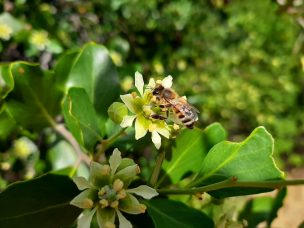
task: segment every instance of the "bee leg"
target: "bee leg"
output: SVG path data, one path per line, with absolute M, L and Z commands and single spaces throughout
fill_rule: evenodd
M 163 120 L 167 119 L 168 117 L 157 114 L 151 114 L 150 117 L 154 119 Z

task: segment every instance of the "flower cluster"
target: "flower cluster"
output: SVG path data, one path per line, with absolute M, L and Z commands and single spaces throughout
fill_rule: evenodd
M 151 104 L 153 104 L 153 97 L 151 88 L 154 88 L 156 84 L 155 79 L 151 78 L 147 86 L 145 86 L 142 75 L 138 71 L 135 74 L 135 87 L 137 88 L 137 92 L 134 92 L 130 94 L 120 95 L 121 99 L 127 107 L 131 113 L 131 115 L 125 115 L 120 125 L 123 128 L 132 126 L 135 120 L 135 139 L 137 140 L 145 136 L 147 132 L 151 132 L 151 137 L 152 141 L 157 149 L 159 149 L 161 145 L 161 135 L 169 139 L 170 135 L 170 131 L 172 127 L 167 124 L 164 120 L 156 120 L 150 117 L 153 114 L 155 114 L 155 107 Z M 172 76 L 168 76 L 159 82 L 166 88 L 170 88 L 172 85 Z
M 83 177 L 77 177 L 73 179 L 79 189 L 83 191 L 71 201 L 71 204 L 80 208 L 85 209 L 78 221 L 78 227 L 89 228 L 93 217 L 96 213 L 97 222 L 100 228 L 110 228 L 115 227 L 115 218 L 118 218 L 120 228 L 131 228 L 132 226 L 130 222 L 123 216 L 122 212 L 133 214 L 137 214 L 144 213 L 146 209 L 145 205 L 140 203 L 136 197 L 133 194 L 140 196 L 146 199 L 150 199 L 158 194 L 154 189 L 145 185 L 141 185 L 135 188 L 128 189 L 128 187 L 132 181 L 140 171 L 139 166 L 131 159 L 125 158 L 121 158 L 121 154 L 119 150 L 115 149 L 109 159 L 109 164 L 104 164 L 104 165 L 94 162 L 91 163 L 89 180 L 87 180 Z
M 0 23 L 0 39 L 4 40 L 8 40 L 10 39 L 13 32 L 13 30 L 10 26 L 6 25 L 8 24 Z
M 49 41 L 48 37 L 48 33 L 45 31 L 34 31 L 30 39 L 30 42 L 35 46 L 41 51 L 45 50 Z

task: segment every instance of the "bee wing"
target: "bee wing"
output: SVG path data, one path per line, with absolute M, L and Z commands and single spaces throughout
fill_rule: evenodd
M 183 97 L 178 97 L 178 98 L 170 100 L 171 101 L 167 101 L 170 103 L 174 106 L 181 104 L 185 105 L 191 108 L 194 112 L 199 113 L 200 113 L 199 110 L 187 102 L 187 100 Z

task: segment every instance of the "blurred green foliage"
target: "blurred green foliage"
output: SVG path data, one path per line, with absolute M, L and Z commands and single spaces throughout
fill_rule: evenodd
M 154 0 L 144 1 L 133 0 L 91 1 L 71 1 L 57 0 L 52 2 L 41 0 L 33 1 L 19 0 L 11 1 L 5 0 L 0 5 L 4 12 L 0 16 L 0 61 L 24 60 L 39 61 L 44 68 L 48 68 L 56 64 L 56 57 L 68 48 L 76 48 L 89 40 L 104 44 L 108 48 L 115 63 L 118 67 L 123 89 L 128 90 L 131 81 L 129 76 L 136 70 L 142 71 L 144 75 L 161 76 L 171 73 L 175 78 L 175 89 L 181 94 L 186 94 L 188 98 L 200 111 L 200 125 L 203 127 L 215 121 L 221 122 L 234 139 L 243 139 L 256 125 L 264 125 L 273 135 L 276 140 L 276 149 L 282 158 L 288 160 L 288 165 L 298 166 L 303 164 L 304 113 L 303 108 L 304 102 L 303 53 L 303 33 L 301 14 L 302 2 L 287 1 L 282 5 L 270 0 L 243 1 L 239 0 L 229 1 L 224 0 L 200 1 L 179 0 L 175 1 Z

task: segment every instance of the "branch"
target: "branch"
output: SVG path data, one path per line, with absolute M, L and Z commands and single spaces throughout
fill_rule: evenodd
M 209 185 L 206 186 L 187 189 L 158 189 L 157 191 L 161 194 L 192 194 L 206 192 L 217 190 L 225 188 L 241 187 L 245 188 L 248 187 L 263 188 L 267 188 L 274 189 L 290 185 L 304 185 L 304 179 L 290 180 L 285 180 L 263 181 L 258 182 L 251 181 L 253 182 L 247 181 L 249 182 L 243 181 L 237 181 L 237 177 L 233 177 L 224 181 Z
M 67 140 L 73 148 L 77 155 L 79 160 L 81 161 L 81 160 L 85 162 L 88 166 L 89 164 L 90 166 L 91 160 L 81 149 L 81 148 L 76 140 L 72 134 L 65 128 L 63 124 L 58 124 L 54 126 L 55 131 L 60 134 L 63 138 Z

